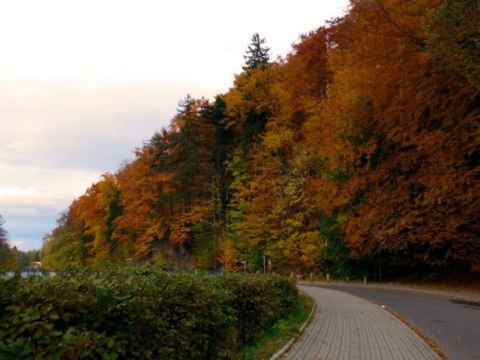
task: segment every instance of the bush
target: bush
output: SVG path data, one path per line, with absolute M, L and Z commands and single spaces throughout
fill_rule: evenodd
M 268 329 L 280 318 L 288 314 L 295 306 L 298 299 L 298 292 L 293 281 L 279 276 L 251 275 L 232 274 L 219 278 L 219 283 L 233 294 L 232 305 L 237 313 L 237 321 L 236 325 L 238 346 L 242 347 L 248 342 L 263 335 L 264 331 Z
M 235 275 L 216 277 L 194 274 L 175 274 L 162 272 L 151 268 L 110 269 L 100 274 L 82 271 L 56 276 L 52 278 L 34 276 L 23 279 L 0 279 L 0 359 L 20 358 L 25 359 L 80 359 L 89 358 L 112 359 L 227 359 L 236 357 L 235 353 L 246 341 L 262 333 L 293 307 L 298 295 L 294 284 L 290 281 L 279 277 Z

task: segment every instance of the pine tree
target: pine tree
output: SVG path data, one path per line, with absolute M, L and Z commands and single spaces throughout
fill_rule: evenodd
M 245 65 L 243 68 L 244 72 L 250 69 L 262 68 L 266 67 L 270 59 L 269 54 L 270 48 L 264 46 L 266 40 L 263 38 L 261 39 L 259 34 L 255 33 L 252 37 L 250 46 L 248 44 L 248 49 L 244 58 L 246 61 Z
M 2 216 L 0 214 L 0 270 L 7 268 L 8 263 L 11 258 L 11 250 L 8 244 L 7 239 L 8 234 L 5 228 L 4 229 L 4 224 L 5 222 Z
M 3 247 L 8 247 L 7 241 L 7 237 L 8 235 L 7 231 L 4 227 L 4 224 L 5 222 L 2 216 L 0 214 L 0 246 Z

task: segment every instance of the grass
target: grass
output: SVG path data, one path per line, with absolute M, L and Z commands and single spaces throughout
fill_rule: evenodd
M 268 331 L 266 333 L 263 338 L 252 344 L 247 345 L 244 352 L 240 358 L 246 360 L 253 360 L 268 359 L 285 346 L 292 338 L 297 336 L 302 325 L 307 321 L 313 306 L 312 299 L 301 293 L 299 304 L 295 310 L 286 318 L 281 319 Z

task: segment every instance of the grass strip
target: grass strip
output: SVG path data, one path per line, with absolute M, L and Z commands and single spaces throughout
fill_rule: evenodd
M 290 340 L 298 335 L 302 326 L 307 320 L 310 314 L 313 304 L 313 302 L 311 298 L 301 293 L 299 304 L 295 309 L 288 317 L 280 319 L 273 327 L 269 329 L 261 339 L 253 343 L 246 346 L 243 353 L 239 357 L 239 359 L 250 360 L 270 359 L 273 355 L 285 346 Z

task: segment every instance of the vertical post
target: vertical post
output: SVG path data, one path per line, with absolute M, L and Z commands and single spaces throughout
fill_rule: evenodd
M 364 285 L 368 284 L 367 283 L 367 278 L 368 277 L 364 276 L 363 281 Z
M 216 241 L 216 236 L 215 223 L 213 226 L 213 242 L 214 260 L 213 258 L 214 266 L 214 271 L 216 274 L 217 268 L 217 260 Z
M 266 272 L 266 257 L 264 254 L 263 259 L 263 271 L 265 275 Z
M 327 283 L 330 282 L 330 275 L 328 272 L 326 276 L 327 282 Z

